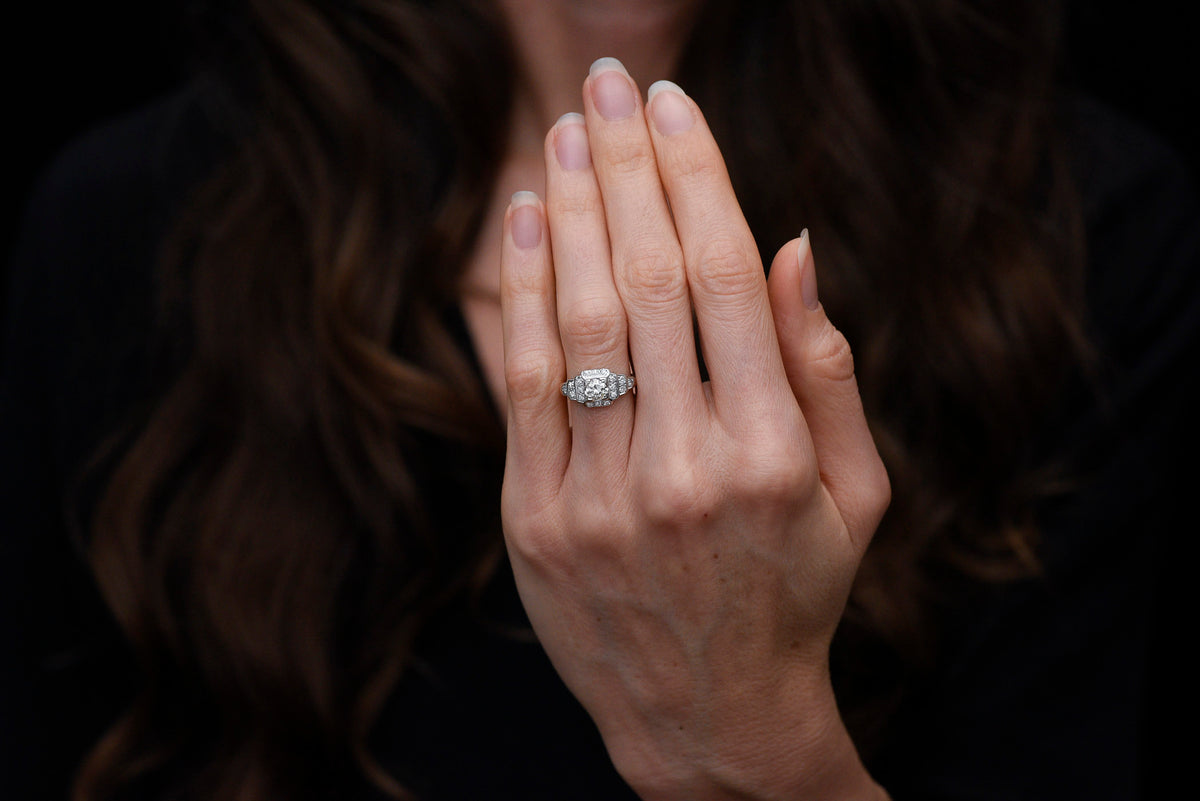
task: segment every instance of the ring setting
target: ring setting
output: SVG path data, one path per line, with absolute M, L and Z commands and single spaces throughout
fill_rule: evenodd
M 619 397 L 634 389 L 635 385 L 635 377 L 612 372 L 606 368 L 584 370 L 574 378 L 569 379 L 561 385 L 561 394 L 569 399 L 588 407 L 598 407 L 609 406 Z

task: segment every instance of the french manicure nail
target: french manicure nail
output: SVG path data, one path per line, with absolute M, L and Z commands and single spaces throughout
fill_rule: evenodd
M 538 207 L 539 199 L 536 193 L 528 191 L 518 191 L 512 197 L 510 202 L 511 210 L 511 233 L 513 241 L 517 248 L 524 250 L 532 249 L 540 243 L 542 232 L 541 215 Z
M 557 160 L 564 170 L 574 170 L 586 168 L 591 163 L 589 146 L 583 116 L 577 113 L 569 113 L 562 116 L 555 125 L 554 143 Z
M 637 97 L 630 77 L 621 62 L 614 58 L 600 58 L 592 64 L 589 71 L 592 98 L 597 110 L 606 120 L 613 121 L 630 117 L 637 109 Z
M 648 87 L 647 100 L 655 126 L 663 136 L 668 136 L 688 130 L 694 125 L 693 111 L 682 89 L 672 81 L 660 80 Z
M 798 266 L 800 277 L 800 288 L 802 301 L 809 310 L 815 310 L 820 306 L 814 261 L 812 256 L 811 245 L 807 227 L 801 233 L 799 246 L 797 250 Z

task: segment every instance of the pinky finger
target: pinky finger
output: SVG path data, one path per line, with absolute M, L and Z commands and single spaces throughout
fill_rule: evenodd
M 570 441 L 566 404 L 559 390 L 565 375 L 565 363 L 557 326 L 554 273 L 544 207 L 537 195 L 531 192 L 516 192 L 504 219 L 500 283 L 508 421 L 506 484 L 515 481 L 517 495 L 537 504 L 548 499 L 558 490 L 569 459 Z

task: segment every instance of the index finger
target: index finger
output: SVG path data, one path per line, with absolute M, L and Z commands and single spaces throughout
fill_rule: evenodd
M 722 157 L 698 107 L 674 83 L 659 81 L 648 91 L 647 116 L 663 186 L 669 200 L 683 254 L 713 396 L 719 418 L 761 419 L 763 406 L 792 400 L 773 325 L 764 272 L 757 246 L 737 200 Z

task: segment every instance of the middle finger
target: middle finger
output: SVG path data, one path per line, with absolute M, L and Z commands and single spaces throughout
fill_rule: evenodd
M 614 279 L 627 315 L 630 354 L 637 370 L 638 394 L 636 426 L 644 422 L 660 432 L 677 426 L 679 420 L 694 420 L 706 410 L 693 337 L 691 306 L 681 248 L 662 187 L 653 147 L 636 85 L 618 60 L 606 58 L 594 62 L 584 87 L 583 98 L 594 167 L 603 200 L 610 241 Z
M 765 276 L 754 238 L 742 213 L 719 150 L 698 107 L 674 84 L 664 80 L 650 87 L 648 107 L 653 140 L 662 181 L 671 206 L 683 253 L 717 417 L 743 427 L 771 418 L 780 405 L 794 406 L 780 355 L 767 292 Z

